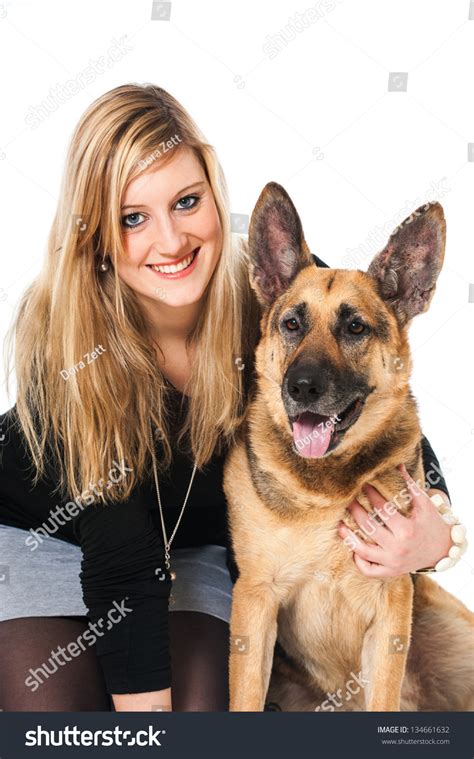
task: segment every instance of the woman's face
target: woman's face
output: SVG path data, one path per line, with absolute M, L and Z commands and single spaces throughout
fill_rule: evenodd
M 138 295 L 169 306 L 178 307 L 197 303 L 202 298 L 220 256 L 222 243 L 222 230 L 213 194 L 203 168 L 191 149 L 184 146 L 176 150 L 176 154 L 163 166 L 152 167 L 128 184 L 124 195 L 121 211 L 123 238 L 128 259 L 118 261 L 118 274 Z

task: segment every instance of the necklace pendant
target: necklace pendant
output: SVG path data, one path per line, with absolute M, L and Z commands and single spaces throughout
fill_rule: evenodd
M 171 570 L 170 563 L 170 556 L 169 549 L 170 547 L 168 543 L 165 547 L 165 562 L 166 568 L 170 575 L 171 580 L 175 580 L 176 578 L 176 574 L 175 572 Z
M 163 516 L 163 512 L 159 490 L 158 479 L 154 456 L 152 461 L 156 492 L 160 515 L 164 546 L 164 560 L 166 569 L 172 581 L 176 580 L 176 573 L 170 569 L 170 554 L 171 544 L 182 517 L 197 468 L 197 464 L 194 463 L 193 471 L 184 502 L 179 516 L 173 531 L 169 539 L 166 532 Z M 170 593 L 170 603 L 173 604 L 175 600 Z

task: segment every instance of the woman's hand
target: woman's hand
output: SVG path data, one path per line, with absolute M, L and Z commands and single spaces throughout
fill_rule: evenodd
M 338 530 L 339 534 L 354 552 L 354 560 L 361 573 L 368 577 L 394 577 L 435 565 L 442 558 L 446 556 L 452 544 L 450 526 L 444 522 L 429 496 L 438 492 L 449 507 L 450 503 L 445 493 L 437 489 L 421 490 L 408 473 L 404 465 L 399 465 L 398 469 L 406 481 L 413 506 L 413 512 L 408 516 L 404 516 L 393 508 L 389 510 L 383 508 L 386 502 L 382 495 L 373 487 L 368 485 L 363 488 L 373 510 L 377 509 L 379 515 L 383 510 L 383 523 L 379 523 L 376 519 L 370 519 L 365 509 L 354 499 L 347 507 L 358 526 L 376 545 L 364 542 L 352 531 L 340 522 Z

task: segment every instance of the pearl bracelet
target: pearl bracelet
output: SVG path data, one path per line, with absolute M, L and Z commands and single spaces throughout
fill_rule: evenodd
M 445 502 L 441 495 L 438 493 L 429 497 L 437 509 L 444 522 L 451 526 L 451 539 L 453 544 L 449 550 L 448 555 L 438 561 L 434 567 L 433 567 L 418 570 L 412 574 L 432 572 L 441 572 L 454 566 L 465 552 L 467 548 L 466 528 L 460 524 L 459 520 L 453 513 L 451 508 Z

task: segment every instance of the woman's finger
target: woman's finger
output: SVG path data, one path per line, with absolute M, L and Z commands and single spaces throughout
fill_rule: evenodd
M 405 481 L 414 500 L 420 496 L 426 495 L 425 490 L 420 488 L 416 481 L 411 477 L 406 468 L 405 464 L 400 464 L 397 468 L 400 473 Z
M 377 510 L 378 515 L 383 522 L 388 532 L 394 534 L 398 529 L 402 527 L 406 518 L 399 511 L 396 504 L 390 501 L 386 501 L 385 499 L 375 487 L 371 485 L 365 485 L 362 490 L 367 497 L 372 508 Z
M 358 555 L 354 553 L 354 562 L 362 574 L 368 577 L 375 578 L 392 577 L 396 574 L 389 568 L 379 564 L 367 561 Z
M 345 525 L 341 524 L 339 527 L 339 533 L 347 546 L 361 557 L 368 561 L 375 562 L 382 562 L 384 557 L 384 550 L 379 546 L 366 543 L 359 538 L 356 534 Z
M 369 536 L 376 544 L 385 548 L 389 548 L 391 537 L 390 532 L 385 526 L 379 522 L 377 517 L 374 512 L 369 513 L 356 501 L 352 501 L 348 508 L 350 513 L 365 535 Z

